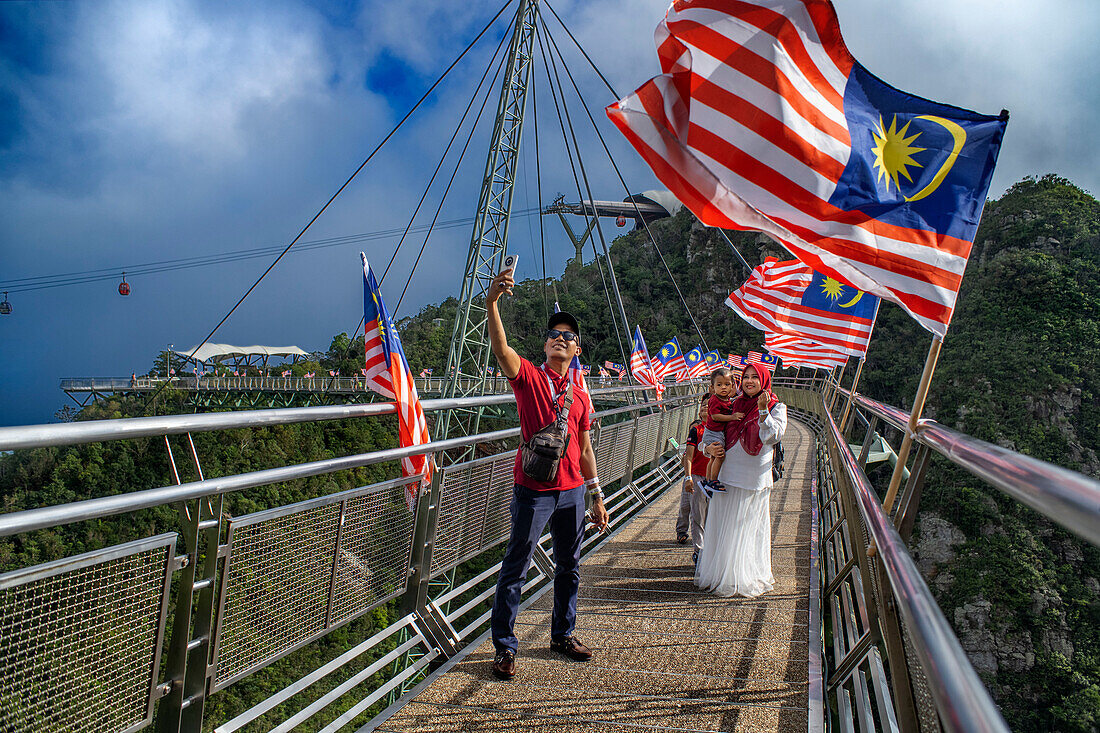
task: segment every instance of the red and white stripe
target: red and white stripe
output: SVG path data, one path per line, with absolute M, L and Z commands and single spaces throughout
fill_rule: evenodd
M 770 352 L 780 358 L 786 367 L 802 367 L 831 369 L 845 364 L 848 356 L 820 344 L 794 336 L 774 333 L 765 333 L 765 344 Z
M 845 46 L 832 5 L 820 0 L 677 0 L 654 33 L 663 73 L 606 110 L 609 116 L 671 191 L 705 224 L 725 228 L 760 230 L 770 235 L 815 270 L 897 303 L 928 329 L 942 336 L 946 332 L 971 246 L 967 240 L 883 223 L 858 210 L 845 211 L 828 203 L 849 158 L 851 145 L 843 101 L 848 78 L 855 61 Z
M 860 357 L 865 356 L 874 324 L 873 320 L 841 315 L 803 306 L 800 301 L 813 279 L 813 269 L 798 260 L 778 261 L 769 257 L 765 262 L 753 269 L 750 278 L 727 298 L 726 304 L 751 325 L 765 332 L 788 334 L 819 343 L 836 351 Z

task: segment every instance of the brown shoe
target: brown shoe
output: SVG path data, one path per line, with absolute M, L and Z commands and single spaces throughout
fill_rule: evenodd
M 551 650 L 562 654 L 574 661 L 587 661 L 591 659 L 592 655 L 592 651 L 573 636 L 567 636 L 556 639 L 552 639 L 550 645 Z
M 515 654 L 510 650 L 505 649 L 497 652 L 492 667 L 492 672 L 495 677 L 502 680 L 511 680 L 515 675 Z

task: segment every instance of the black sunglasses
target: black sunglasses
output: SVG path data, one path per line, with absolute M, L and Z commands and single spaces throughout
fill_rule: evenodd
M 578 335 L 570 331 L 555 329 L 549 329 L 546 333 L 546 340 L 552 340 L 557 338 L 560 336 L 564 341 L 569 342 L 576 341 L 579 337 Z

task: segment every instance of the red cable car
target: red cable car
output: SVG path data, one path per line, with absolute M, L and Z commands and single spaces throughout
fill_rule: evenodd
M 128 296 L 130 293 L 130 285 L 126 282 L 125 277 L 125 273 L 123 270 L 122 277 L 122 281 L 118 287 L 118 291 L 121 296 Z
M 617 227 L 624 227 L 626 224 L 627 219 L 626 219 L 625 215 L 620 214 L 616 219 L 616 223 Z
M 7 293 L 5 290 L 3 301 L 0 301 L 0 315 L 7 315 L 11 314 L 13 310 L 11 305 L 8 301 L 7 297 Z

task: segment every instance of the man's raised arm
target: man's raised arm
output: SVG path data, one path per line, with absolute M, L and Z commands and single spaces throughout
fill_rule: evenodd
M 502 272 L 492 280 L 486 300 L 488 333 L 492 350 L 500 368 L 508 379 L 514 379 L 520 371 L 521 358 L 515 350 L 508 345 L 504 328 L 499 312 L 497 301 L 505 293 L 511 295 L 515 284 L 512 268 Z

